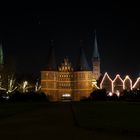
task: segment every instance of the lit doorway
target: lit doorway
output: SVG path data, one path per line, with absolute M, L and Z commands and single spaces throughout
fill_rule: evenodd
M 61 100 L 65 102 L 68 102 L 72 100 L 71 94 L 67 93 L 63 93 L 65 94 L 62 94 Z

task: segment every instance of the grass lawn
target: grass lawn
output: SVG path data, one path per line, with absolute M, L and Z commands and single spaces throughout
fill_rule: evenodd
M 81 140 L 89 139 L 100 140 L 100 139 L 105 140 L 105 139 L 112 140 L 136 139 L 140 139 L 140 103 L 116 102 L 83 102 L 61 103 L 34 102 L 18 102 L 16 103 L 0 103 L 0 139 L 5 140 L 9 139 L 12 140 L 20 140 L 27 139 L 25 140 L 31 139 L 35 140 L 40 139 L 40 140 L 45 139 L 63 139 L 72 140 L 70 139 L 76 140 L 80 139 Z
M 84 129 L 98 131 L 102 132 L 115 134 L 122 135 L 131 137 L 129 136 L 136 137 L 135 136 L 140 138 L 140 103 L 124 102 L 114 102 L 108 101 L 110 102 L 86 102 L 74 103 L 73 105 L 73 109 L 75 113 L 77 124 Z

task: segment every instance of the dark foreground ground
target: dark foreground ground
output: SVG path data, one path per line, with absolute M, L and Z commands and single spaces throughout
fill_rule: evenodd
M 0 103 L 0 140 L 42 140 L 47 139 L 51 140 L 56 139 L 64 140 L 62 139 L 71 140 L 87 140 L 91 139 L 96 140 L 125 140 L 123 139 L 130 140 L 140 140 L 140 103 L 116 102 L 85 102 L 63 103 L 46 103 L 28 102 L 26 103 Z

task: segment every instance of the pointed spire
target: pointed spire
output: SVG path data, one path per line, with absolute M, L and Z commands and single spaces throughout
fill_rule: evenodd
M 79 70 L 77 71 L 81 70 L 80 71 L 84 70 L 82 71 L 86 70 L 90 70 L 86 57 L 83 49 L 81 45 L 80 52 L 80 53 L 78 61 L 76 66 L 76 70 Z M 80 46 L 81 44 L 81 39 L 80 41 Z
M 100 60 L 99 51 L 98 50 L 98 46 L 96 34 L 96 29 L 94 35 L 95 36 L 94 43 L 94 50 L 92 58 L 94 61 L 94 59 L 99 60 Z
M 4 64 L 3 53 L 2 43 L 0 43 L 0 65 L 3 65 Z
M 55 56 L 54 43 L 53 39 L 52 41 L 51 39 L 51 44 L 48 55 L 47 64 L 47 65 L 46 69 L 49 70 L 57 70 L 57 66 Z

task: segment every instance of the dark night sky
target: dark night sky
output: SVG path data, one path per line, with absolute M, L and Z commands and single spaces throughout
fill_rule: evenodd
M 95 28 L 97 32 L 98 43 L 101 59 L 101 72 L 103 73 L 106 71 L 113 75 L 119 73 L 123 76 L 127 74 L 133 77 L 137 77 L 140 71 L 139 57 L 139 48 L 140 44 L 139 33 L 139 9 L 134 7 L 123 7 L 119 4 L 112 5 L 106 6 L 95 6 L 92 8 L 36 8 L 21 9 L 17 12 L 16 10 L 12 11 L 12 9 L 8 11 L 6 9 L 1 12 L 0 17 L 0 38 L 3 43 L 4 55 L 6 63 L 11 57 L 15 63 L 17 72 L 22 73 L 31 73 L 38 74 L 41 69 L 45 67 L 47 59 L 48 49 L 50 45 L 50 40 L 53 39 L 55 44 L 56 54 L 58 64 L 62 61 L 65 56 L 68 56 L 72 63 L 74 64 L 77 59 L 77 54 L 79 50 L 80 46 L 80 40 L 83 39 L 83 46 L 87 56 L 89 64 L 91 65 L 91 57 L 93 49 L 93 44 L 94 38 L 93 33 Z

